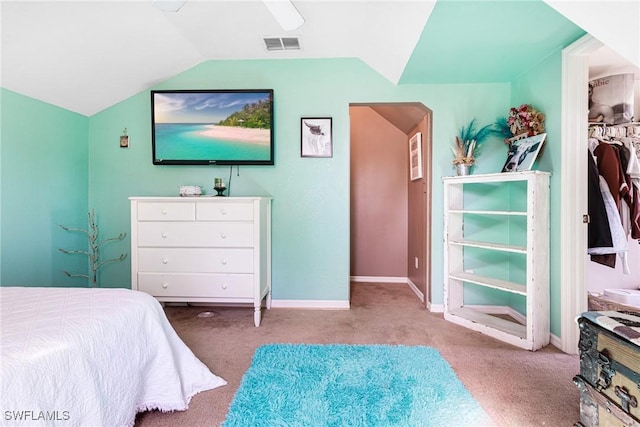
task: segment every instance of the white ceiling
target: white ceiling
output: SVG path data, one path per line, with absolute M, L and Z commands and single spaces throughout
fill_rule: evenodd
M 2 33 L 2 86 L 85 115 L 90 115 L 202 62 L 213 59 L 335 58 L 344 57 L 359 57 L 388 79 L 397 83 L 435 3 L 430 1 L 410 1 L 394 2 L 392 8 L 389 1 L 314 1 L 296 0 L 296 7 L 305 19 L 304 25 L 297 30 L 284 32 L 262 1 L 189 0 L 178 12 L 162 12 L 153 7 L 151 1 L 3 1 L 1 5 Z M 300 36 L 301 51 L 266 52 L 263 36 Z
M 435 0 L 293 0 L 305 20 L 300 29 L 284 32 L 261 0 L 190 0 L 176 13 L 158 11 L 149 0 L 96 0 L 74 1 L 44 0 L 0 0 L 0 85 L 7 89 L 89 116 L 205 61 L 219 59 L 332 58 L 358 57 L 394 84 L 398 84 L 418 42 L 425 43 L 420 37 L 435 7 Z M 640 64 L 640 53 L 635 51 L 640 43 L 640 0 L 615 1 L 616 7 L 610 7 L 606 19 L 593 20 L 583 8 L 612 2 L 587 0 L 565 1 L 543 0 L 593 35 L 615 48 L 617 57 L 631 58 L 636 67 Z M 267 52 L 261 39 L 266 36 L 300 36 L 301 51 Z M 440 38 L 426 41 L 447 49 L 446 40 Z M 533 43 L 530 34 L 523 34 L 523 43 Z M 495 43 L 499 44 L 504 35 L 496 34 Z M 461 13 L 464 13 L 464 2 L 460 2 Z
M 606 46 L 604 46 L 589 56 L 589 78 L 599 78 L 607 75 L 629 73 L 634 73 L 636 81 L 640 80 L 640 67 L 635 66 L 610 48 Z

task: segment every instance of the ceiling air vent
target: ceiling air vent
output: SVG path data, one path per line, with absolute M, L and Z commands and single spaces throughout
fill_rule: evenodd
M 298 37 L 264 37 L 263 39 L 267 50 L 269 51 L 290 50 L 301 50 L 299 39 Z

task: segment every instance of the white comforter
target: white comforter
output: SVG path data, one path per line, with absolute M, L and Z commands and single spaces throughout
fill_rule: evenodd
M 168 321 L 160 304 L 152 297 L 144 293 L 126 289 L 37 288 L 18 287 L 0 287 L 0 370 L 0 425 L 21 426 L 132 426 L 137 412 L 153 409 L 164 411 L 186 410 L 192 395 L 224 385 L 226 381 L 214 375 L 191 351 L 178 336 Z

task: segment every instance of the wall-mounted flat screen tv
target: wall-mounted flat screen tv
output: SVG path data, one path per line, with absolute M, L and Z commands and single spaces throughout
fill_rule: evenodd
M 239 90 L 163 90 L 151 91 L 152 141 L 153 164 L 158 165 L 274 165 L 273 89 L 254 90 Z

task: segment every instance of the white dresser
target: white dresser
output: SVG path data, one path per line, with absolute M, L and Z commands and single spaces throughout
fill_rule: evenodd
M 149 293 L 162 302 L 250 303 L 254 306 L 254 322 L 256 327 L 260 325 L 262 301 L 266 298 L 266 307 L 271 308 L 271 198 L 267 197 L 131 197 L 131 247 L 132 289 Z

